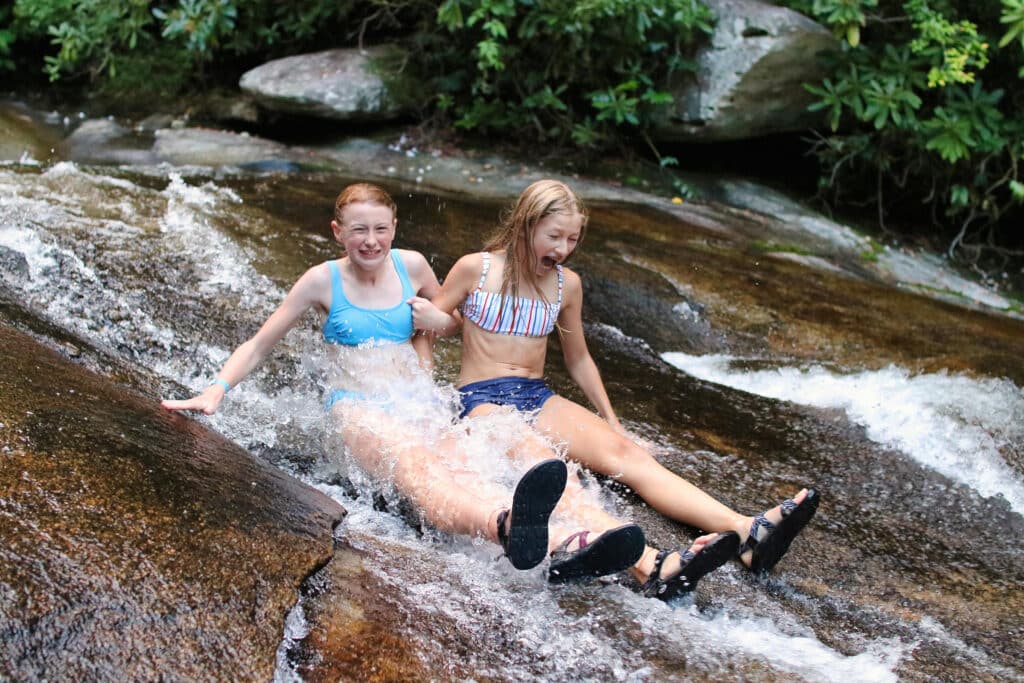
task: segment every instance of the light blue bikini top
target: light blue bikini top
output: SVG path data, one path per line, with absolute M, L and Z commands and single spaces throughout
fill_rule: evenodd
M 402 285 L 402 300 L 397 306 L 384 309 L 369 309 L 354 305 L 345 297 L 340 270 L 335 260 L 328 262 L 331 273 L 331 283 L 332 295 L 331 306 L 323 327 L 324 338 L 329 343 L 353 346 L 370 341 L 381 343 L 399 343 L 409 341 L 414 331 L 411 306 L 406 301 L 416 294 L 404 264 L 397 250 L 391 250 L 391 258 Z

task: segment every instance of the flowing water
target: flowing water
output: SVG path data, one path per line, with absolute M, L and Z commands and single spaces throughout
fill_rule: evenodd
M 326 358 L 315 318 L 294 329 L 260 368 L 230 393 L 217 416 L 196 418 L 341 501 L 350 512 L 337 536 L 366 556 L 366 565 L 383 587 L 378 600 L 396 615 L 390 629 L 420 657 L 455 680 L 766 680 L 851 681 L 1020 679 L 1024 567 L 1018 541 L 1024 531 L 1024 395 L 1020 362 L 1024 324 L 953 309 L 907 293 L 885 292 L 901 311 L 914 311 L 883 345 L 862 329 L 874 301 L 853 299 L 850 288 L 876 286 L 827 277 L 786 261 L 751 275 L 742 248 L 638 207 L 598 206 L 578 266 L 585 277 L 590 344 L 623 421 L 667 466 L 749 514 L 812 482 L 825 491 L 820 514 L 771 579 L 757 581 L 732 564 L 705 580 L 698 594 L 671 606 L 638 596 L 627 582 L 550 588 L 539 570 L 517 573 L 480 539 L 450 538 L 410 524 L 393 495 L 382 512 L 378 493 L 335 443 L 322 404 Z M 338 255 L 327 230 L 334 196 L 348 179 L 318 174 L 267 175 L 159 168 L 124 170 L 58 164 L 0 166 L 0 251 L 3 282 L 28 309 L 91 343 L 180 386 L 181 397 L 205 388 L 233 347 L 253 333 L 306 267 Z M 477 249 L 500 207 L 393 186 L 400 211 L 397 245 L 423 251 L 441 276 L 460 254 Z M 685 545 L 697 532 L 664 520 L 625 489 L 590 478 L 590 496 L 641 525 L 658 545 Z M 507 486 L 516 475 L 499 453 L 503 438 L 524 426 L 498 419 L 461 442 L 483 474 Z M 308 596 L 291 612 L 278 655 L 278 679 L 320 678 L 298 663 L 314 605 Z M 835 323 L 818 311 L 813 339 L 798 349 L 791 342 L 812 316 L 787 321 L 785 312 L 831 301 Z M 957 361 L 944 366 L 940 342 L 918 336 L 922 320 L 951 330 Z M 451 428 L 450 387 L 437 390 L 442 409 L 417 423 L 425 434 Z M 554 342 L 548 358 L 555 388 L 577 399 Z M 455 375 L 458 342 L 442 341 L 438 349 L 442 380 Z M 722 322 L 746 314 L 745 328 Z M 678 259 L 678 272 L 660 263 Z

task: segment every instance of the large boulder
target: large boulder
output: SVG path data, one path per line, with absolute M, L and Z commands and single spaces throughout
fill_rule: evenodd
M 394 81 L 385 78 L 385 73 L 400 53 L 393 47 L 384 45 L 361 49 L 334 49 L 310 54 L 296 55 L 269 62 L 244 73 L 240 81 L 241 89 L 253 97 L 260 106 L 272 111 L 344 121 L 380 121 L 399 117 L 404 112 L 396 101 Z
M 835 39 L 823 26 L 794 11 L 754 0 L 704 0 L 717 16 L 717 23 L 709 43 L 696 54 L 697 72 L 680 77 L 671 89 L 675 99 L 673 110 L 655 132 L 656 138 L 666 141 L 706 142 L 737 140 L 809 128 L 819 121 L 820 116 L 806 110 L 813 98 L 802 84 L 819 81 L 826 75 L 820 54 L 837 47 Z
M 0 518 L 0 680 L 272 680 L 287 613 L 296 602 L 300 585 L 333 555 L 332 529 L 345 512 L 336 502 L 250 454 L 196 422 L 161 410 L 156 403 L 69 361 L 27 335 L 0 323 Z

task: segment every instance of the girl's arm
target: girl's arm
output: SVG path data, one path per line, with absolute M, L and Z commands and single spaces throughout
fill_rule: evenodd
M 558 319 L 559 325 L 562 329 L 561 340 L 563 354 L 568 372 L 603 418 L 614 428 L 621 431 L 622 427 L 612 407 L 596 364 L 589 352 L 583 332 L 582 315 L 582 285 L 578 275 L 567 269 L 563 269 L 565 281 L 563 292 L 563 303 Z
M 307 271 L 293 287 L 283 302 L 265 322 L 254 336 L 236 348 L 217 376 L 217 380 L 225 381 L 232 388 L 254 369 L 303 314 L 312 306 L 318 302 L 317 295 L 329 287 L 329 276 L 326 266 L 317 266 Z M 215 382 L 200 394 L 187 400 L 163 400 L 160 405 L 171 410 L 199 410 L 208 415 L 216 411 L 228 389 Z
M 411 342 L 419 360 L 420 365 L 426 370 L 433 370 L 434 366 L 434 360 L 433 351 L 435 336 L 433 333 L 417 330 L 413 336 Z
M 409 250 L 401 250 L 400 253 L 417 294 L 407 301 L 413 309 L 413 318 L 416 329 L 411 341 L 413 347 L 419 359 L 421 366 L 428 370 L 432 370 L 434 366 L 433 348 L 435 339 L 435 332 L 425 330 L 417 324 L 417 319 L 423 317 L 423 309 L 430 306 L 429 299 L 437 294 L 440 290 L 440 285 L 432 268 L 421 253 Z M 438 333 L 447 334 L 438 329 Z
M 470 254 L 459 259 L 449 272 L 438 292 L 431 296 L 424 294 L 422 299 L 411 300 L 414 310 L 414 323 L 417 329 L 425 330 L 446 336 L 460 330 L 462 319 L 456 309 L 478 282 L 482 266 L 481 254 Z

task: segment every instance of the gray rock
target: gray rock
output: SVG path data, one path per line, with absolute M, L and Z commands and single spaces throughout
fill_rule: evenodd
M 719 18 L 710 43 L 697 54 L 697 74 L 684 76 L 672 89 L 675 97 L 674 110 L 654 133 L 659 140 L 705 142 L 735 140 L 809 128 L 821 117 L 806 110 L 813 97 L 803 87 L 803 83 L 819 81 L 826 73 L 818 55 L 837 46 L 835 39 L 823 26 L 794 11 L 754 0 L 705 0 Z
M 238 166 L 269 161 L 291 160 L 292 155 L 287 147 L 278 143 L 243 133 L 197 128 L 163 129 L 156 131 L 153 151 L 158 159 L 177 165 L 213 166 Z
M 29 279 L 30 273 L 28 262 L 24 254 L 20 252 L 2 245 L 0 245 L 0 278 L 16 282 L 24 282 Z
M 398 117 L 402 111 L 382 76 L 386 64 L 400 53 L 392 46 L 378 46 L 364 49 L 334 49 L 316 53 L 287 57 L 269 62 L 245 73 L 240 80 L 241 89 L 255 98 L 259 105 L 273 111 L 314 116 L 343 121 L 379 120 Z
M 66 158 L 79 163 L 94 164 L 150 164 L 156 161 L 148 147 L 149 139 L 137 136 L 135 132 L 124 127 L 112 119 L 90 119 L 82 122 L 65 140 L 62 145 Z

